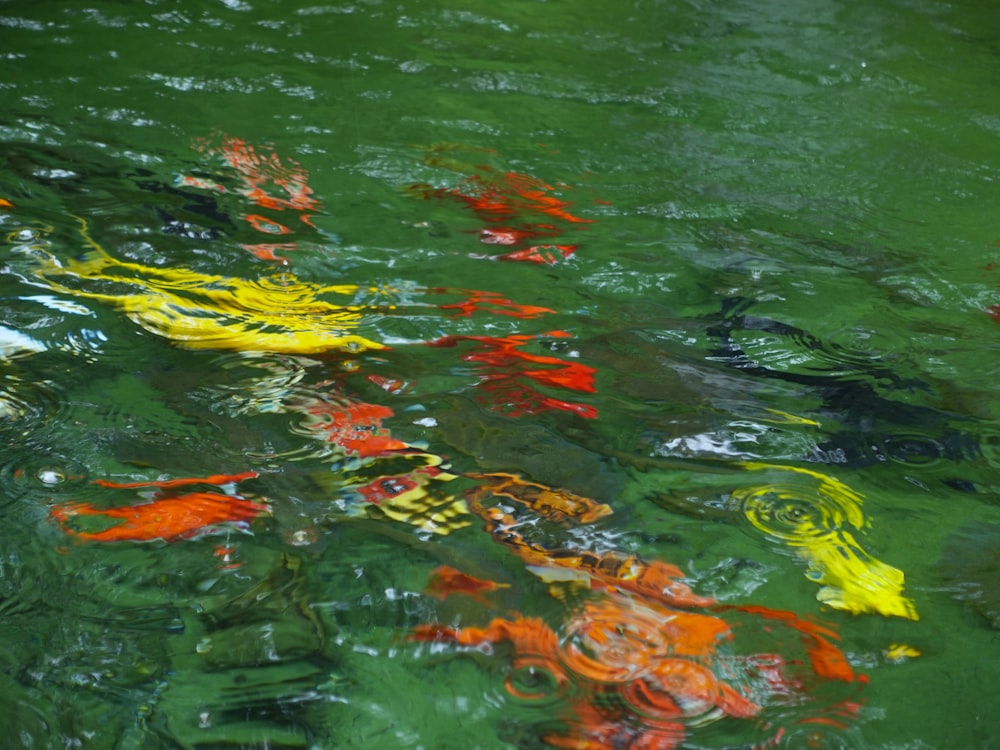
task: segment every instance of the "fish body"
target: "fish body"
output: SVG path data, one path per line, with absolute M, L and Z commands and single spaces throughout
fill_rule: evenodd
M 230 495 L 208 492 L 195 492 L 176 497 L 163 498 L 147 503 L 114 508 L 98 508 L 89 503 L 74 503 L 53 507 L 51 515 L 67 533 L 81 540 L 105 542 L 139 542 L 156 540 L 173 541 L 192 538 L 206 534 L 219 524 L 245 524 L 270 510 L 266 505 Z M 99 531 L 82 531 L 73 528 L 74 523 L 83 516 L 122 521 Z
M 90 237 L 85 221 L 81 220 L 81 233 L 90 250 L 83 258 L 62 263 L 49 256 L 39 256 L 33 275 L 49 289 L 115 306 L 141 327 L 184 348 L 312 354 L 335 350 L 354 352 L 388 347 L 356 332 L 373 308 L 353 303 L 359 292 L 378 293 L 379 289 L 365 289 L 353 284 L 323 285 L 301 281 L 289 272 L 275 272 L 255 280 L 201 273 L 185 267 L 160 268 L 113 258 Z

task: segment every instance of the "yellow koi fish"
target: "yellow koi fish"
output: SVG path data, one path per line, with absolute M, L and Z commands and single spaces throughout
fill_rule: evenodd
M 387 347 L 354 332 L 372 307 L 353 303 L 359 292 L 379 293 L 378 288 L 364 289 L 352 284 L 322 285 L 300 281 L 290 272 L 275 272 L 256 281 L 227 276 L 203 274 L 184 267 L 158 268 L 112 258 L 89 234 L 85 220 L 80 219 L 81 233 L 90 251 L 81 259 L 63 263 L 49 255 L 35 252 L 40 262 L 33 275 L 51 290 L 100 301 L 122 309 L 130 319 L 146 330 L 188 349 L 217 349 L 302 354 L 313 354 L 333 350 L 354 352 Z M 327 298 L 343 300 L 340 304 Z
M 873 557 L 860 546 L 848 528 L 862 530 L 867 524 L 861 509 L 862 497 L 838 480 L 825 474 L 798 467 L 746 462 L 741 467 L 754 471 L 783 471 L 786 477 L 783 481 L 746 488 L 732 493 L 731 500 L 745 515 L 754 527 L 785 543 L 809 564 L 807 578 L 823 585 L 816 599 L 834 608 L 858 614 L 870 612 L 916 620 L 920 618 L 912 601 L 902 596 L 904 581 L 903 572 Z

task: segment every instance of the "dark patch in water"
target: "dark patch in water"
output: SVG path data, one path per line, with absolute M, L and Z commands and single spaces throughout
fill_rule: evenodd
M 965 602 L 986 619 L 992 628 L 1000 631 L 1000 526 L 993 524 L 971 524 L 963 527 L 949 538 L 945 546 L 940 566 L 940 574 L 956 599 Z

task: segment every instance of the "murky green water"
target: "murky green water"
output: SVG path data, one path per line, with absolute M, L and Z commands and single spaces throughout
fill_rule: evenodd
M 140 3 L 0 2 L 0 234 L 3 238 L 0 421 L 6 446 L 0 469 L 0 707 L 6 747 L 181 748 L 496 748 L 577 747 L 1000 748 L 996 720 L 1000 610 L 1000 418 L 996 407 L 999 309 L 1000 18 L 991 3 L 879 2 L 303 2 L 150 0 Z M 470 647 L 415 638 L 433 623 L 461 631 L 539 617 L 560 641 L 561 668 L 544 648 L 505 637 Z M 736 610 L 627 589 L 630 573 L 654 561 L 679 565 L 692 589 Z M 817 645 L 802 628 L 815 617 L 833 629 L 854 676 L 809 665 Z M 575 522 L 539 501 L 541 487 L 561 488 L 613 509 Z M 755 706 L 699 697 L 693 663 Z M 441 565 L 499 586 L 442 596 Z M 493 534 L 475 514 L 477 498 L 517 523 Z M 572 649 L 629 675 L 594 681 Z M 724 621 L 732 633 L 695 654 L 698 639 Z M 520 476 L 506 497 L 494 473 Z M 599 554 L 622 569 L 587 567 Z

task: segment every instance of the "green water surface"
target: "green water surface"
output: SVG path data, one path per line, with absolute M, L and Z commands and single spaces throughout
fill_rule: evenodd
M 0 746 L 14 748 L 540 748 L 553 720 L 551 705 L 515 699 L 505 688 L 510 651 L 462 653 L 405 639 L 424 622 L 471 625 L 522 612 L 558 627 L 574 609 L 475 524 L 443 536 L 356 511 L 339 489 L 365 468 L 307 432 L 280 399 L 304 393 L 388 406 L 391 435 L 447 460 L 455 473 L 508 472 L 610 504 L 615 514 L 590 528 L 562 528 L 564 546 L 614 548 L 682 566 L 693 588 L 727 602 L 785 609 L 831 622 L 855 671 L 867 676 L 850 717 L 837 725 L 800 723 L 810 706 L 769 706 L 759 721 L 724 720 L 690 728 L 682 747 L 900 748 L 1000 748 L 995 708 L 1000 699 L 1000 414 L 997 406 L 1000 303 L 1000 14 L 992 2 L 917 0 L 744 2 L 384 0 L 146 0 L 142 3 L 0 1 L 0 199 L 0 327 Z M 256 280 L 276 267 L 245 248 L 275 242 L 301 281 L 387 290 L 399 310 L 365 319 L 363 333 L 390 350 L 303 354 L 182 348 L 140 326 L 112 304 L 40 282 L 37 263 L 67 264 L 93 250 L 92 241 L 123 262 Z M 832 476 L 863 497 L 864 528 L 850 530 L 867 554 L 901 571 L 919 620 L 827 607 L 796 548 L 752 526 L 731 500 L 740 489 L 775 479 L 745 468 L 746 461 L 806 469 Z M 51 512 L 75 501 L 109 507 L 152 500 L 154 490 L 108 490 L 90 480 L 143 481 L 255 471 L 260 476 L 238 490 L 269 505 L 268 516 L 191 540 L 100 543 L 73 538 Z M 481 242 L 485 217 L 445 191 L 512 172 L 547 184 L 580 223 L 536 212 L 513 221 L 552 224 L 546 243 L 577 246 L 572 255 L 552 265 L 496 260 L 507 248 Z M 425 346 L 446 337 L 526 337 L 521 350 L 594 369 L 594 391 L 519 378 L 551 406 L 520 414 L 511 391 L 495 390 L 474 338 Z M 271 212 L 252 202 L 218 146 L 235 137 L 307 179 L 316 210 Z M 509 585 L 483 600 L 427 596 L 430 571 L 442 564 Z M 439 307 L 464 295 L 439 289 L 484 291 L 548 311 L 533 318 Z M 290 234 L 260 233 L 254 214 L 285 223 Z M 752 622 L 739 626 L 738 638 L 766 640 Z

